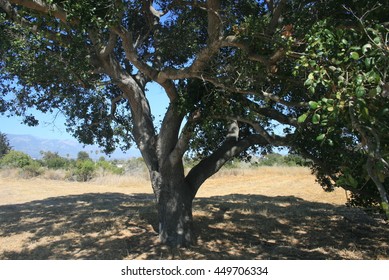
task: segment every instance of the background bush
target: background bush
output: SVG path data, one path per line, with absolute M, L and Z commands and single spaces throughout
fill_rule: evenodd
M 43 174 L 44 170 L 40 164 L 39 163 L 39 162 L 33 160 L 29 165 L 27 165 L 20 169 L 19 174 L 22 178 L 27 179 L 34 177 L 36 177 L 42 174 Z
M 22 152 L 11 150 L 1 158 L 1 166 L 5 167 L 16 168 L 23 168 L 28 165 L 32 164 L 33 160 L 30 156 Z
M 60 156 L 59 155 L 57 152 L 43 151 L 41 151 L 42 158 L 41 161 L 43 166 L 45 166 L 50 169 L 56 169 L 54 170 L 63 169 L 68 169 L 70 166 L 70 160 L 67 159 Z
M 122 175 L 124 173 L 124 169 L 119 167 L 112 162 L 107 161 L 103 158 L 105 157 L 101 157 L 97 163 L 96 166 L 102 174 L 104 176 L 108 174 Z
M 96 167 L 95 163 L 91 160 L 79 160 L 78 162 L 77 160 L 76 166 L 74 170 L 74 174 L 76 178 L 77 181 L 84 182 L 91 180 L 95 175 L 96 171 Z
M 297 155 L 290 154 L 286 155 L 276 154 L 278 153 L 271 153 L 273 154 L 268 154 L 261 158 L 256 161 L 254 165 L 259 166 L 307 166 L 308 164 L 307 160 Z
M 24 153 L 19 151 L 11 150 L 1 158 L 0 162 L 1 168 L 16 168 L 20 169 L 18 174 L 23 178 L 27 179 L 29 178 L 38 176 L 42 174 L 43 170 L 39 162 L 34 160 L 28 155 Z

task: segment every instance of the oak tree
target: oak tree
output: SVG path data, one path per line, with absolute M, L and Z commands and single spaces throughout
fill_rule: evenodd
M 339 169 L 330 168 L 323 162 L 323 155 L 332 155 L 336 148 L 321 148 L 321 138 L 335 142 L 339 140 L 337 148 L 355 147 L 363 141 L 355 135 L 358 126 L 348 127 L 349 131 L 334 139 L 321 132 L 324 126 L 319 126 L 324 115 L 320 110 L 332 113 L 328 94 L 337 94 L 328 90 L 330 84 L 317 79 L 327 76 L 310 68 L 315 61 L 320 66 L 331 58 L 328 54 L 322 55 L 315 38 L 319 25 L 329 18 L 333 27 L 342 30 L 359 23 L 350 11 L 363 14 L 370 9 L 371 1 L 299 1 L 286 0 L 244 1 L 220 0 L 187 1 L 177 0 L 158 1 L 100 0 L 96 1 L 52 0 L 0 0 L 0 82 L 1 95 L 0 111 L 24 116 L 25 124 L 34 125 L 39 121 L 25 112 L 32 107 L 44 112 L 58 110 L 66 116 L 69 129 L 80 141 L 87 144 L 96 143 L 109 152 L 119 145 L 126 150 L 133 142 L 138 147 L 147 166 L 158 209 L 159 233 L 161 242 L 170 246 L 186 246 L 194 242 L 192 204 L 194 197 L 205 180 L 214 174 L 227 162 L 237 156 L 246 156 L 251 152 L 270 151 L 273 147 L 286 146 L 296 152 L 315 159 L 314 163 L 324 167 L 318 174 L 339 175 Z M 158 83 L 170 101 L 160 124 L 156 126 L 146 93 L 148 83 Z M 184 171 L 183 158 L 188 151 L 200 160 L 186 175 Z M 345 125 L 335 121 L 331 124 L 335 132 L 343 130 Z M 385 83 L 386 75 L 382 75 L 372 84 Z M 339 36 L 325 47 L 339 44 Z M 370 20 L 379 23 L 383 12 Z M 359 58 L 355 53 L 347 53 L 356 62 Z M 339 71 L 348 71 L 346 62 Z M 365 31 L 353 27 L 359 35 Z M 317 103 L 327 97 L 327 103 Z M 318 83 L 325 83 L 319 90 Z M 335 107 L 341 108 L 340 100 Z

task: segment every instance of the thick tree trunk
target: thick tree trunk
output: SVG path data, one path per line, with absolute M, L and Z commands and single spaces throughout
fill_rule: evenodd
M 184 174 L 178 171 L 177 173 L 170 172 L 166 174 L 163 174 L 154 172 L 151 177 L 153 187 L 156 198 L 158 211 L 159 235 L 161 243 L 173 248 L 180 247 L 187 247 L 193 244 L 195 240 L 193 229 L 192 202 L 194 198 L 194 194 L 191 190 L 190 186 L 185 181 Z
M 193 244 L 195 239 L 194 237 L 193 228 L 192 204 L 193 198 L 187 193 L 178 190 L 175 192 L 162 191 L 158 201 L 159 229 L 159 234 L 161 243 L 173 247 L 187 247 Z

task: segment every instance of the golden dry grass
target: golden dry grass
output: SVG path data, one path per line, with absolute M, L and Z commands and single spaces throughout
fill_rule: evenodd
M 263 167 L 257 169 L 235 170 L 223 170 L 205 183 L 194 202 L 194 216 L 198 241 L 192 248 L 180 250 L 178 257 L 188 259 L 389 259 L 389 225 L 378 217 L 370 217 L 360 210 L 345 207 L 346 197 L 341 189 L 331 193 L 324 192 L 306 168 Z M 138 177 L 122 176 L 110 176 L 99 178 L 87 183 L 69 182 L 39 178 L 25 180 L 3 173 L 0 177 L 0 259 L 161 259 L 169 257 L 168 250 L 158 245 L 156 231 L 156 215 L 150 183 L 144 175 Z
M 215 175 L 203 185 L 197 195 L 199 197 L 207 197 L 219 195 L 225 195 L 237 193 L 242 194 L 260 194 L 270 196 L 287 196 L 292 195 L 310 201 L 326 202 L 336 204 L 345 204 L 347 199 L 344 191 L 340 189 L 330 193 L 324 192 L 320 185 L 315 182 L 315 177 L 311 175 L 310 170 L 306 168 L 298 167 L 262 167 L 257 169 L 224 169 Z

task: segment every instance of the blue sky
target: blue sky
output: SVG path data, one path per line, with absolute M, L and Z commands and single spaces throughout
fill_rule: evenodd
M 5 115 L 0 115 L 0 132 L 8 134 L 26 134 L 45 139 L 58 139 L 65 140 L 74 139 L 70 134 L 66 132 L 65 121 L 65 117 L 59 113 L 60 114 L 44 114 L 35 110 L 30 111 L 39 121 L 40 123 L 37 127 L 32 127 L 22 124 L 22 117 L 8 117 Z M 149 84 L 147 94 L 156 122 L 158 122 L 164 114 L 168 105 L 168 99 L 163 89 L 157 83 Z

